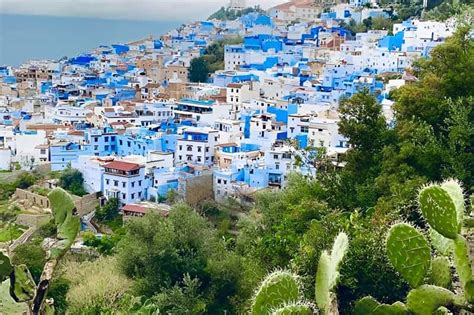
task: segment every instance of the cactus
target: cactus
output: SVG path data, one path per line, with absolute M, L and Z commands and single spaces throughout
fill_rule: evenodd
M 5 279 L 9 277 L 13 270 L 13 268 L 10 262 L 10 260 L 7 256 L 0 252 L 0 283 L 4 281 Z
M 290 303 L 281 307 L 277 309 L 270 314 L 274 315 L 309 315 L 313 314 L 313 311 L 311 307 L 308 303 L 298 302 L 293 302 L 295 303 Z
M 304 301 L 304 299 L 300 291 L 298 276 L 287 271 L 275 271 L 266 277 L 259 287 L 252 301 L 251 314 L 256 315 L 265 315 L 269 314 L 280 315 L 305 315 L 314 313 L 312 305 Z M 335 310 L 333 307 L 337 306 L 335 295 L 332 291 L 335 287 L 339 278 L 339 268 L 342 261 L 348 248 L 348 238 L 346 234 L 342 232 L 335 239 L 330 255 L 326 250 L 322 252 L 318 266 L 316 278 L 316 291 L 315 298 L 318 306 L 324 315 Z
M 275 271 L 266 277 L 260 286 L 256 293 L 253 301 L 252 310 L 252 315 L 262 315 L 271 314 L 272 309 L 282 307 L 286 304 L 300 300 L 300 290 L 297 276 L 287 271 Z
M 431 258 L 429 245 L 421 232 L 406 224 L 396 224 L 390 230 L 387 239 L 387 255 L 395 268 L 413 288 L 407 296 L 407 305 L 409 312 L 417 315 L 434 314 L 450 314 L 449 306 L 472 311 L 474 307 L 470 303 L 474 303 L 474 283 L 467 242 L 460 233 L 465 224 L 469 227 L 474 227 L 474 219 L 464 217 L 465 209 L 462 188 L 456 180 L 449 180 L 439 185 L 433 184 L 422 189 L 419 194 L 419 207 L 430 227 L 429 232 L 432 245 L 441 256 L 434 258 L 431 264 L 430 281 L 432 285 L 422 284 L 429 267 Z M 379 309 L 380 304 L 370 296 L 359 301 L 356 305 L 359 314 L 375 314 L 374 310 Z M 447 289 L 451 283 L 451 277 L 450 256 L 452 256 L 456 272 L 462 286 L 463 292 L 455 293 Z
M 36 286 L 31 274 L 26 265 L 19 265 L 14 267 L 14 272 L 10 278 L 11 284 L 10 289 L 10 293 L 13 299 L 17 302 L 26 302 L 30 301 L 34 298 Z
M 446 257 L 441 256 L 439 257 L 435 257 L 432 261 L 431 271 L 430 278 L 430 283 L 437 286 L 445 288 L 449 288 L 451 283 L 451 269 L 449 261 Z
M 429 230 L 429 234 L 431 241 L 431 243 L 433 246 L 441 255 L 448 256 L 452 254 L 454 246 L 454 241 L 451 239 L 445 237 L 438 233 L 435 229 L 431 228 Z
M 386 248 L 388 257 L 393 266 L 410 285 L 415 288 L 421 284 L 425 277 L 430 266 L 431 260 L 431 251 L 428 243 L 423 234 L 408 224 L 404 223 L 393 225 L 389 231 L 386 244 Z
M 437 309 L 443 306 L 450 306 L 462 301 L 456 299 L 456 295 L 452 292 L 446 289 L 435 286 L 429 285 L 423 285 L 418 288 L 410 291 L 407 297 L 407 305 L 408 309 L 416 315 L 430 315 L 434 313 Z
M 424 217 L 432 228 L 445 237 L 454 240 L 460 231 L 460 222 L 458 222 L 458 213 L 454 202 L 450 194 L 439 185 L 431 185 L 422 189 L 419 195 L 419 201 L 420 209 Z
M 388 304 L 382 304 L 380 303 L 372 297 L 368 296 L 356 302 L 354 312 L 355 315 L 407 315 L 408 311 L 406 307 L 403 303 L 399 302 L 394 302 L 396 303 L 390 305 Z
M 328 314 L 331 303 L 331 290 L 336 286 L 339 276 L 339 268 L 348 248 L 348 238 L 345 233 L 341 232 L 336 238 L 330 255 L 325 251 L 322 252 L 318 265 L 317 275 L 316 273 L 315 295 L 316 303 L 323 313 Z

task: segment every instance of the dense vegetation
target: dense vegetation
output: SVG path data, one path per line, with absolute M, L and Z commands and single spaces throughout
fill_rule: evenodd
M 260 8 L 259 6 L 254 6 L 256 7 L 250 7 L 239 11 L 233 10 L 229 8 L 222 7 L 217 11 L 210 16 L 209 15 L 208 20 L 212 20 L 215 19 L 223 21 L 232 20 L 234 20 L 240 17 L 254 12 L 258 13 L 265 14 L 265 11 Z

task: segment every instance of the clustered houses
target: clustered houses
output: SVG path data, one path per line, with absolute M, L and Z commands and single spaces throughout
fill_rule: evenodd
M 7 170 L 16 165 L 27 171 L 45 164 L 55 171 L 73 167 L 83 174 L 87 192 L 101 192 L 105 198 L 118 198 L 129 216 L 144 214 L 140 202 L 161 200 L 172 190 L 182 191 L 190 179 L 206 173 L 212 175 L 214 197 L 219 200 L 230 197 L 247 199 L 255 190 L 285 186 L 290 172 L 299 172 L 309 176 L 315 174 L 317 152 L 323 152 L 340 167 L 339 158 L 348 148 L 348 141 L 339 132 L 338 100 L 366 89 L 377 96 L 389 123 L 393 118 L 388 92 L 412 79 L 405 71 L 415 58 L 425 56 L 454 31 L 454 23 L 410 20 L 397 24 L 390 30 L 353 34 L 340 26 L 342 22 L 387 15 L 380 9 L 363 6 L 369 1 L 322 1 L 294 0 L 268 10 L 268 16 L 252 12 L 233 21 L 200 21 L 187 24 L 164 35 L 160 39 L 148 38 L 130 43 L 101 46 L 87 54 L 57 61 L 37 61 L 25 63 L 18 69 L 8 66 L 0 66 L 0 169 Z M 206 46 L 220 39 L 242 37 L 242 44 L 224 46 L 224 69 L 213 74 L 206 83 L 188 83 L 189 66 L 192 59 L 201 55 Z M 241 10 L 246 1 L 231 1 L 232 9 Z M 328 11 L 322 9 L 328 5 L 333 7 Z

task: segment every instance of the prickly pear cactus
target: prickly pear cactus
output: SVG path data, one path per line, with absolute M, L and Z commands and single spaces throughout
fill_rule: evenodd
M 323 313 L 328 313 L 331 303 L 331 295 L 330 293 L 337 283 L 339 276 L 339 268 L 348 248 L 348 238 L 346 234 L 341 232 L 336 238 L 330 255 L 325 251 L 322 252 L 318 265 L 317 275 L 316 273 L 315 294 L 316 302 L 318 306 Z
M 445 237 L 438 233 L 435 229 L 431 228 L 429 230 L 429 235 L 431 242 L 431 243 L 438 253 L 445 256 L 449 256 L 452 254 L 454 246 L 454 241 L 451 239 Z
M 393 226 L 389 231 L 386 243 L 386 248 L 388 257 L 393 266 L 410 285 L 415 288 L 419 286 L 423 281 L 431 264 L 431 250 L 429 245 L 423 234 L 409 224 L 401 223 Z
M 0 252 L 0 283 L 2 282 L 9 277 L 13 270 L 13 268 L 10 262 L 10 260 L 7 256 Z
M 31 275 L 31 274 L 26 265 L 19 265 L 14 267 L 14 274 L 11 278 L 10 289 L 10 294 L 16 302 L 24 302 L 31 301 L 35 295 L 36 285 Z
M 450 194 L 439 185 L 431 185 L 421 189 L 419 196 L 419 201 L 420 209 L 424 217 L 428 222 L 430 226 L 443 236 L 454 240 L 460 231 L 461 226 L 461 222 L 458 221 L 459 214 L 455 204 Z
M 410 311 L 416 315 L 430 315 L 434 313 L 438 308 L 445 306 L 450 306 L 456 303 L 458 299 L 454 293 L 444 288 L 439 287 L 430 285 L 423 285 L 418 288 L 410 291 L 407 297 L 407 306 Z
M 459 224 L 462 224 L 464 217 L 465 213 L 464 196 L 462 188 L 460 184 L 457 180 L 451 179 L 449 179 L 441 184 L 441 187 L 450 195 L 452 200 L 454 203 L 456 210 L 457 216 L 457 220 Z
M 266 277 L 258 289 L 253 300 L 251 314 L 256 315 L 264 315 L 271 314 L 273 310 L 286 305 L 289 303 L 300 300 L 300 290 L 297 276 L 287 271 L 275 271 Z
M 332 272 L 331 263 L 331 259 L 329 255 L 326 251 L 323 251 L 321 255 L 319 260 L 316 278 L 315 291 L 315 296 L 316 302 L 319 308 L 325 313 L 327 313 L 331 302 L 330 299 L 330 285 L 332 277 L 331 272 Z
M 313 314 L 313 311 L 310 305 L 306 303 L 300 302 L 295 302 L 283 306 L 283 307 L 277 309 L 270 314 L 275 315 L 309 315 Z
M 466 241 L 461 235 L 459 235 L 454 242 L 454 250 L 453 252 L 454 262 L 459 279 L 463 287 L 466 298 L 470 303 L 474 302 L 474 284 L 472 280 L 472 272 L 468 252 Z
M 396 302 L 392 304 L 384 304 L 380 303 L 372 297 L 368 296 L 363 298 L 356 302 L 354 310 L 354 315 L 407 315 L 408 311 L 407 307 L 401 302 Z
M 432 261 L 430 276 L 430 283 L 437 286 L 445 288 L 449 288 L 452 280 L 451 275 L 451 267 L 448 258 L 441 256 L 435 257 Z

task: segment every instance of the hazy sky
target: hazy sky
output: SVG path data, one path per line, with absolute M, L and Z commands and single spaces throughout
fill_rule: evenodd
M 0 13 L 64 16 L 95 17 L 114 19 L 153 20 L 189 20 L 201 19 L 206 17 L 216 9 L 227 4 L 229 0 L 0 0 Z M 247 0 L 247 5 L 251 6 L 258 4 L 263 8 L 267 8 L 280 3 L 285 2 L 285 0 Z

